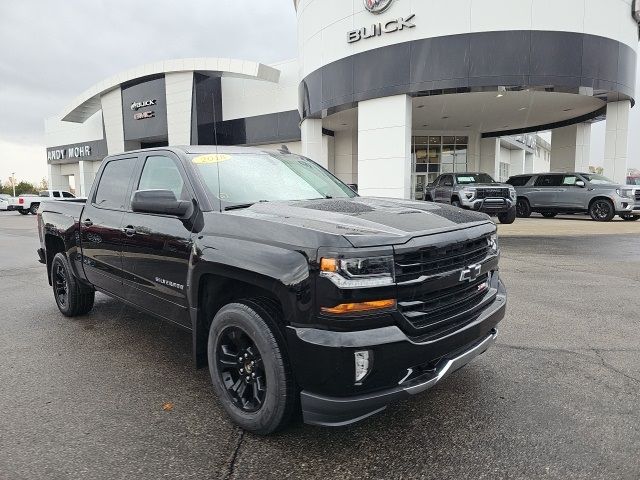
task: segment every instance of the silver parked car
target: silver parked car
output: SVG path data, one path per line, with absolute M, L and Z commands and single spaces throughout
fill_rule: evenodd
M 458 207 L 482 212 L 492 215 L 497 215 L 500 222 L 504 224 L 512 224 L 516 218 L 516 210 L 515 206 L 516 192 L 512 186 L 496 182 L 490 175 L 483 173 L 469 172 L 465 173 L 449 173 L 441 175 L 431 184 L 425 188 L 425 200 L 449 204 Z
M 540 213 L 547 218 L 552 218 L 561 213 L 588 213 L 594 221 L 610 221 L 617 215 L 628 221 L 635 221 L 640 219 L 640 188 L 618 184 L 601 175 L 586 173 L 544 173 L 546 174 L 520 175 L 512 177 L 506 182 L 515 188 L 517 192 L 517 213 L 519 217 L 527 218 L 534 212 Z

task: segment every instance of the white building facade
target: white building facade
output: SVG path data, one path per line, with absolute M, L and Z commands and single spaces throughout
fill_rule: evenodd
M 294 0 L 298 23 L 298 59 L 273 65 L 221 58 L 173 60 L 145 66 L 112 77 L 84 92 L 58 116 L 45 122 L 51 188 L 66 188 L 72 174 L 79 194 L 85 195 L 104 155 L 153 146 L 187 144 L 261 145 L 268 149 L 286 144 L 292 152 L 304 154 L 330 170 L 346 183 L 358 185 L 360 194 L 420 199 L 425 185 L 441 173 L 460 171 L 485 171 L 502 180 L 519 173 L 588 170 L 592 122 L 606 121 L 605 174 L 623 183 L 627 164 L 629 114 L 634 102 L 638 44 L 638 21 L 633 0 L 453 0 L 438 3 L 421 0 Z M 533 132 L 552 130 L 551 144 Z

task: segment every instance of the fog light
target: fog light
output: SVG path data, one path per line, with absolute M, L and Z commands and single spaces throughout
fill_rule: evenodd
M 367 376 L 370 370 L 371 363 L 370 359 L 371 355 L 369 351 L 357 351 L 354 353 L 355 363 L 355 385 L 361 384 L 362 380 Z

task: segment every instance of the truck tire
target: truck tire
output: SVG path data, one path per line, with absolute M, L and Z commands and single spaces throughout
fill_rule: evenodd
M 451 202 L 451 205 L 458 208 L 462 208 L 462 207 L 461 203 L 457 197 L 454 197 Z
M 614 218 L 615 214 L 615 209 L 613 204 L 610 200 L 602 198 L 597 198 L 590 204 L 589 209 L 589 213 L 592 219 L 596 221 L 603 222 L 609 222 Z
M 18 210 L 18 212 L 22 215 L 28 215 L 30 212 L 30 210 L 22 209 L 23 210 Z
M 61 313 L 69 318 L 86 314 L 92 310 L 95 298 L 95 291 L 80 284 L 71 273 L 67 257 L 62 253 L 57 253 L 54 258 L 51 265 L 51 277 L 54 296 L 57 305 Z
M 252 299 L 226 305 L 216 314 L 209 331 L 208 344 L 208 357 L 209 369 L 214 389 L 224 409 L 235 423 L 246 430 L 259 435 L 267 435 L 286 427 L 290 422 L 297 407 L 298 393 L 294 381 L 286 350 L 284 338 L 278 327 L 279 312 L 266 300 Z
M 39 208 L 40 204 L 38 203 L 34 203 L 30 206 L 29 211 L 32 215 L 37 215 Z
M 508 212 L 502 213 L 498 215 L 498 218 L 501 224 L 513 224 L 515 221 L 517 216 L 515 207 L 512 207 Z
M 529 202 L 526 198 L 518 198 L 517 200 L 516 209 L 517 217 L 522 218 L 530 218 L 532 211 Z

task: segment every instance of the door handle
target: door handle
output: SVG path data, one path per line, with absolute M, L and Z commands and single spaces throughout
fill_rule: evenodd
M 122 230 L 125 235 L 129 237 L 133 237 L 136 233 L 136 229 L 132 226 L 126 226 L 128 227 L 124 227 Z
M 83 224 L 85 227 L 89 227 L 93 226 L 93 222 L 89 219 L 85 219 L 83 222 Z

